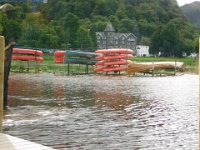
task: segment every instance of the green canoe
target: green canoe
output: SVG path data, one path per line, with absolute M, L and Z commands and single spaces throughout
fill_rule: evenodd
M 90 58 L 94 58 L 100 55 L 92 52 L 88 52 L 78 51 L 67 50 L 65 54 L 66 57 L 75 57 Z

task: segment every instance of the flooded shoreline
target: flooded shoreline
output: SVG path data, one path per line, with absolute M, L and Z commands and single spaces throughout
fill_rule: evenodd
M 198 144 L 198 75 L 189 75 L 187 74 L 179 76 L 159 77 L 143 77 L 111 76 L 83 75 L 75 76 L 56 76 L 52 74 L 11 74 L 9 82 L 9 108 L 4 117 L 4 133 L 16 136 L 42 144 L 63 150 L 64 149 L 166 149 L 197 149 Z

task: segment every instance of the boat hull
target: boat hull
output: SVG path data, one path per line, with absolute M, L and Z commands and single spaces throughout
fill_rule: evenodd
M 13 48 L 13 54 L 20 54 L 33 55 L 42 56 L 43 54 L 43 52 L 38 50 L 28 49 L 17 48 Z
M 54 54 L 55 57 L 65 57 L 63 56 L 68 57 L 75 57 L 90 58 L 94 58 L 100 55 L 92 52 L 75 51 L 68 50 L 66 51 L 56 51 Z
M 95 60 L 91 60 L 78 58 L 67 58 L 65 62 L 65 63 L 76 64 L 81 64 L 92 65 L 96 65 L 94 64 L 98 61 Z
M 103 56 L 98 56 L 97 55 L 96 60 L 109 60 L 120 59 L 124 59 L 133 58 L 133 55 L 129 54 L 120 54 L 118 55 Z
M 133 54 L 133 51 L 130 49 L 105 49 L 101 50 L 96 50 L 95 53 L 100 54 L 115 54 L 113 53 L 120 54 Z
M 185 68 L 185 66 L 183 62 L 144 62 L 142 63 L 133 63 L 128 65 L 128 74 L 132 74 L 138 72 L 148 72 L 154 69 L 175 69 L 184 70 Z
M 64 63 L 66 60 L 66 58 L 60 57 L 55 57 L 54 60 L 55 63 Z
M 43 62 L 43 58 L 38 56 L 26 56 L 25 55 L 23 56 L 18 55 L 20 56 L 17 55 L 13 55 L 12 58 L 12 60 L 17 60 L 28 61 L 32 61 Z
M 107 72 L 118 71 L 122 71 L 127 70 L 127 67 L 125 66 L 122 66 L 118 67 L 108 67 L 103 69 L 103 72 Z

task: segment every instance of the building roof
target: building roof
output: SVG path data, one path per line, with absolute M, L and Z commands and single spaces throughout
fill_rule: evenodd
M 111 22 L 107 23 L 107 25 L 104 31 L 105 32 L 115 32 L 115 30 L 111 23 L 109 23 Z

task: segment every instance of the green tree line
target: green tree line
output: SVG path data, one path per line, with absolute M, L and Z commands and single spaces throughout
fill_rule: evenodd
M 11 2 L 9 3 L 15 6 L 15 10 L 7 12 L 0 12 L 0 34 L 4 35 L 8 41 L 12 39 L 16 40 L 18 45 L 26 47 L 34 47 L 54 49 L 71 49 L 96 50 L 96 41 L 95 32 L 102 32 L 108 22 L 111 22 L 117 32 L 130 32 L 134 34 L 138 37 L 138 44 L 150 45 L 150 49 L 151 53 L 156 54 L 161 51 L 164 56 L 173 56 L 171 55 L 181 56 L 182 52 L 190 53 L 195 51 L 197 47 L 197 38 L 200 33 L 200 29 L 189 23 L 183 15 L 175 0 L 49 0 L 47 4 L 41 3 L 37 3 L 37 12 L 33 12 L 33 2 Z

